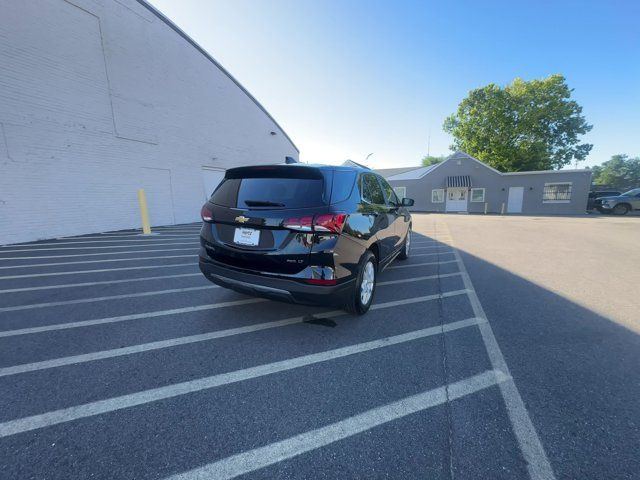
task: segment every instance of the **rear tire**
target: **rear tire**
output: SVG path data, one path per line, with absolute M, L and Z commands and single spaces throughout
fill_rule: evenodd
M 345 306 L 345 310 L 350 313 L 357 315 L 363 315 L 369 310 L 374 296 L 377 278 L 377 262 L 375 257 L 371 251 L 366 251 L 360 261 L 358 268 L 358 273 L 353 290 Z
M 403 244 L 402 249 L 400 253 L 397 258 L 400 260 L 404 260 L 408 259 L 410 254 L 411 238 L 411 226 L 409 226 L 409 228 Z
M 614 207 L 613 212 L 614 214 L 619 215 L 626 215 L 630 210 L 629 206 L 625 204 L 619 204 Z

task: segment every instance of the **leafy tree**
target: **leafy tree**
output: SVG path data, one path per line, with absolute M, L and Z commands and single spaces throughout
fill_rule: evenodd
M 613 188 L 625 191 L 640 186 L 640 157 L 631 158 L 627 155 L 621 154 L 611 156 L 610 160 L 604 162 L 600 165 L 592 168 L 593 175 L 592 178 L 594 184 L 603 187 Z
M 447 158 L 444 156 L 432 156 L 428 155 L 423 157 L 421 162 L 422 166 L 428 166 L 436 164 L 441 162 L 445 160 Z
M 459 104 L 457 112 L 446 119 L 442 128 L 454 136 L 453 150 L 462 150 L 501 171 L 520 171 L 558 169 L 576 160 L 584 160 L 592 148 L 590 144 L 580 143 L 579 137 L 592 129 L 581 114 L 583 108 L 571 99 L 571 91 L 562 75 L 553 75 L 545 79 L 528 81 L 517 78 L 504 88 L 493 84 L 474 90 Z

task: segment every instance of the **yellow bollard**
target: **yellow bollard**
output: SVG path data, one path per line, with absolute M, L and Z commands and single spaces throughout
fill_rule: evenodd
M 142 222 L 143 234 L 147 235 L 151 233 L 146 197 L 144 189 L 138 189 L 138 198 L 140 210 L 141 218 Z

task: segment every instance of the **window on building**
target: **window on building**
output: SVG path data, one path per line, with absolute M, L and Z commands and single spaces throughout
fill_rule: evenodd
M 383 192 L 381 187 L 375 175 L 371 174 L 364 174 L 361 178 L 361 193 L 363 200 L 367 201 L 368 203 L 381 205 L 385 205 L 385 200 Z
M 545 183 L 543 193 L 543 203 L 566 203 L 571 200 L 572 186 L 572 182 L 559 182 L 555 183 Z
M 483 188 L 472 188 L 471 191 L 471 202 L 484 202 L 485 200 L 485 189 Z
M 444 201 L 444 189 L 433 189 L 432 192 L 432 203 L 443 203 Z
M 393 187 L 393 189 L 400 200 L 400 201 L 404 198 L 406 198 L 406 187 L 402 186 L 398 186 L 400 187 Z

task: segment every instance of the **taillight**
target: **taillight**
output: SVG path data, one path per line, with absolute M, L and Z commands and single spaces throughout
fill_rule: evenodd
M 202 206 L 201 212 L 201 217 L 204 222 L 212 222 L 213 220 L 213 213 L 209 207 L 206 204 Z
M 313 216 L 303 216 L 305 217 L 293 218 L 288 218 L 283 221 L 283 227 L 288 228 L 293 230 L 306 231 L 311 231 L 313 224 Z
M 337 233 L 341 232 L 347 217 L 347 214 L 319 214 L 321 215 L 289 218 L 284 220 L 282 224 L 285 228 L 301 231 L 315 231 Z
M 314 216 L 314 229 L 317 231 L 323 231 L 335 233 L 340 233 L 344 226 L 347 216 L 346 214 L 322 214 Z

